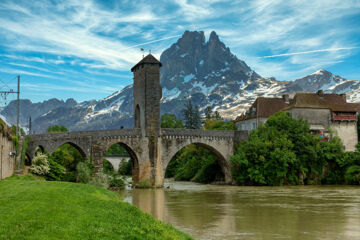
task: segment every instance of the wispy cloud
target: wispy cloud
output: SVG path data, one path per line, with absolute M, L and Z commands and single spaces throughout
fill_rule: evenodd
M 298 52 L 288 53 L 272 55 L 259 57 L 260 58 L 272 58 L 277 57 L 290 56 L 295 55 L 308 54 L 313 53 L 326 52 L 337 51 L 344 50 L 348 50 L 358 48 L 356 47 L 344 47 L 342 48 L 337 48 L 321 49 L 308 51 Z
M 266 0 L 243 1 L 221 0 L 178 0 L 168 1 L 162 0 L 150 2 L 146 0 L 132 1 L 103 1 L 97 0 L 27 1 L 23 0 L 15 1 L 5 0 L 0 2 L 0 40 L 1 74 L 25 74 L 35 82 L 31 84 L 49 83 L 49 89 L 54 89 L 54 78 L 59 85 L 69 89 L 74 86 L 73 95 L 77 96 L 76 89 L 86 89 L 86 85 L 101 89 L 105 86 L 113 90 L 131 83 L 132 79 L 129 70 L 142 56 L 139 48 L 151 49 L 153 54 L 159 58 L 162 52 L 172 44 L 186 30 L 203 31 L 207 34 L 215 30 L 231 51 L 262 76 L 273 76 L 280 80 L 291 80 L 307 74 L 315 68 L 334 67 L 349 64 L 357 65 L 355 58 L 360 59 L 359 42 L 360 0 L 333 0 L 330 5 L 328 0 L 300 1 Z M 107 91 L 103 90 L 91 95 L 97 98 L 104 97 Z M 51 94 L 61 94 L 61 90 L 52 90 Z M 47 90 L 44 86 L 44 97 Z

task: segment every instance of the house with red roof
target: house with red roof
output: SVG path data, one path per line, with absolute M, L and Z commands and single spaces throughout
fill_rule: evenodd
M 307 120 L 310 126 L 310 131 L 315 134 L 319 135 L 322 140 L 326 141 L 333 135 L 338 136 L 342 141 L 345 151 L 355 151 L 355 147 L 358 142 L 357 129 L 357 115 L 360 111 L 360 103 L 348 103 L 346 100 L 346 94 L 325 94 L 321 90 L 316 93 L 297 93 L 291 100 L 288 95 L 284 95 L 283 98 L 264 98 L 259 96 L 246 113 L 234 120 L 236 126 L 238 130 L 251 130 L 255 129 L 260 125 L 265 123 L 268 117 L 279 111 L 284 111 L 289 113 L 292 118 L 299 119 L 303 119 Z

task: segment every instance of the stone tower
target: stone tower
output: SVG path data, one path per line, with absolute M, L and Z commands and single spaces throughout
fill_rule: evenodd
M 156 186 L 163 186 L 162 173 L 162 164 L 160 154 L 161 150 L 159 145 L 160 127 L 161 122 L 160 117 L 160 102 L 162 95 L 162 90 L 160 84 L 160 68 L 162 65 L 155 57 L 150 54 L 145 57 L 131 69 L 134 75 L 133 96 L 134 94 L 134 128 L 141 128 L 142 142 L 141 146 L 142 152 L 139 161 L 140 166 L 138 174 L 138 183 L 143 185 Z
M 150 54 L 145 57 L 131 69 L 134 75 L 134 85 L 133 89 L 134 101 L 134 128 L 141 128 L 143 136 L 158 136 L 160 129 L 160 102 L 162 95 L 162 90 L 160 84 L 160 67 L 163 65 L 152 55 Z

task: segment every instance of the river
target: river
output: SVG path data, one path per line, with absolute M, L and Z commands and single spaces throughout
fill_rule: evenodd
M 228 240 L 237 239 L 245 239 L 249 240 L 260 239 L 297 239 L 301 240 L 330 239 L 336 239 L 347 240 L 360 239 L 360 187 L 352 186 L 305 186 L 283 187 L 253 187 L 209 185 L 186 182 L 177 182 L 166 180 L 164 189 L 136 189 L 125 191 L 124 200 L 151 214 L 156 218 L 168 223 L 198 239 L 224 239 Z

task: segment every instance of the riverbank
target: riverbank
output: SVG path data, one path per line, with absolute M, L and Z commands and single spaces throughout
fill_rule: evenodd
M 36 181 L 31 176 L 19 177 L 13 177 L 0 181 L 0 239 L 104 239 L 193 239 L 169 225 L 156 220 L 148 214 L 144 213 L 135 207 L 123 202 L 119 194 L 97 187 L 91 185 L 70 183 L 66 182 L 56 182 Z

